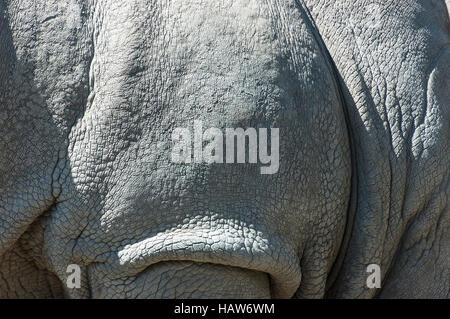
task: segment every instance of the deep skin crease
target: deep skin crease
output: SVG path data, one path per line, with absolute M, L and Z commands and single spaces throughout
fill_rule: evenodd
M 270 1 L 211 1 L 89 0 L 47 1 L 4 0 L 0 2 L 0 297 L 143 298 L 358 298 L 449 297 L 450 221 L 448 206 L 450 71 L 450 32 L 448 12 L 444 1 L 330 1 L 326 0 Z M 280 128 L 279 169 L 275 175 L 260 174 L 260 164 L 183 164 L 171 162 L 172 132 L 175 128 L 191 126 L 194 120 L 202 120 L 204 127 Z M 81 289 L 70 289 L 65 286 L 68 264 L 81 265 Z M 382 289 L 367 288 L 367 264 L 381 265 Z M 376 4 L 376 17 L 366 7 Z

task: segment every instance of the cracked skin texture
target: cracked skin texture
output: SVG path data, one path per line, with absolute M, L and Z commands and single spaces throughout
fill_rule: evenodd
M 7 0 L 0 4 L 0 297 L 145 298 L 246 298 L 324 298 L 416 297 L 449 298 L 450 222 L 448 206 L 450 71 L 450 36 L 448 12 L 444 1 L 379 1 L 379 27 L 371 28 L 365 11 L 370 1 L 234 1 L 215 3 L 208 1 L 81 1 Z M 176 127 L 191 127 L 195 119 L 203 120 L 204 127 L 280 127 L 280 166 L 277 174 L 261 176 L 259 165 L 242 164 L 179 165 L 170 162 L 171 132 Z M 381 265 L 382 289 L 367 289 L 365 266 L 373 263 Z M 66 288 L 67 265 L 81 265 L 82 289 Z

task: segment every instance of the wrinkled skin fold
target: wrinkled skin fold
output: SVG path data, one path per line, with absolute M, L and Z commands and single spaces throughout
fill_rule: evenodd
M 450 298 L 450 217 L 448 208 L 450 93 L 450 22 L 445 0 L 366 1 L 320 0 L 215 1 L 86 0 L 50 1 L 1 0 L 0 9 L 0 298 L 363 298 Z M 205 128 L 279 128 L 279 170 L 274 174 L 260 174 L 259 164 L 179 164 L 171 161 L 172 133 L 176 127 L 192 127 L 194 120 L 201 120 Z M 81 267 L 81 288 L 67 288 L 67 266 L 75 263 Z M 381 266 L 381 289 L 366 286 L 368 264 Z

